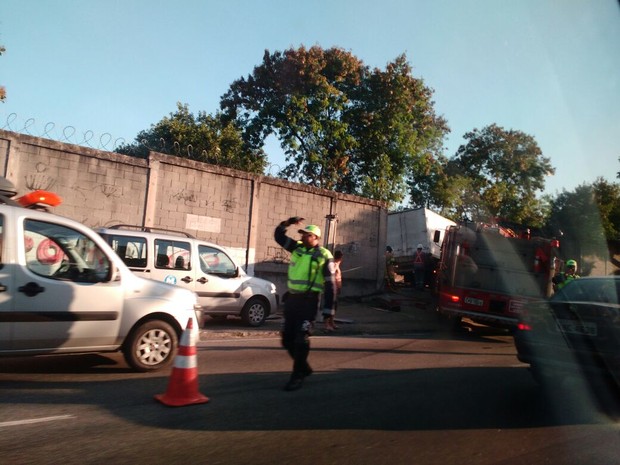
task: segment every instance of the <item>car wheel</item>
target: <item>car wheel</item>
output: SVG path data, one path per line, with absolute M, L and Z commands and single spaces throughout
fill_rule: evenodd
M 164 368 L 172 362 L 178 346 L 178 336 L 175 330 L 166 322 L 159 320 L 151 320 L 134 329 L 125 342 L 123 352 L 126 361 L 134 370 L 142 372 L 153 371 Z
M 265 322 L 268 313 L 268 309 L 267 305 L 264 300 L 258 297 L 253 297 L 247 301 L 243 309 L 241 314 L 242 320 L 244 324 L 255 327 L 260 326 Z

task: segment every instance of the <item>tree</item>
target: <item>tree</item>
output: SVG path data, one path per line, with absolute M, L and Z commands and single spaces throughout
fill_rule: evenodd
M 416 162 L 434 145 L 438 145 L 448 128 L 442 119 L 435 116 L 430 98 L 433 92 L 412 76 L 404 55 L 388 65 L 386 71 L 371 70 L 351 54 L 338 48 L 324 49 L 316 46 L 309 49 L 302 47 L 272 54 L 265 50 L 262 63 L 248 77 L 236 80 L 221 100 L 221 108 L 226 118 L 242 129 L 244 140 L 255 150 L 263 147 L 266 138 L 270 135 L 277 136 L 285 153 L 287 164 L 278 174 L 291 180 L 342 192 L 361 195 L 391 203 L 402 199 L 404 192 L 404 180 L 409 170 L 417 168 Z
M 611 184 L 599 177 L 593 185 L 582 184 L 572 192 L 564 191 L 554 199 L 547 223 L 547 229 L 562 237 L 561 246 L 565 257 L 574 257 L 578 259 L 590 255 L 606 258 L 608 254 L 607 241 L 620 239 L 620 184 Z
M 462 206 L 462 213 L 474 220 L 485 220 L 491 217 L 502 218 L 513 222 L 537 226 L 542 225 L 545 214 L 545 203 L 536 197 L 537 191 L 544 191 L 545 177 L 555 172 L 548 158 L 544 157 L 534 138 L 520 131 L 506 130 L 493 124 L 481 130 L 475 129 L 463 137 L 469 141 L 464 145 L 460 146 L 453 158 L 448 161 L 444 173 L 445 177 L 459 180 L 459 198 L 467 200 Z
M 423 81 L 412 76 L 412 70 L 404 54 L 388 64 L 385 71 L 375 69 L 366 73 L 362 85 L 352 90 L 352 97 L 356 104 L 348 114 L 352 133 L 358 142 L 352 157 L 352 180 L 357 186 L 357 193 L 390 203 L 398 202 L 403 199 L 408 184 L 432 171 L 436 157 L 440 157 L 444 136 L 450 131 L 445 120 L 435 114 L 432 100 L 433 90 L 424 85 Z
M 152 125 L 150 130 L 140 132 L 133 143 L 124 145 L 118 148 L 118 152 L 142 158 L 146 157 L 151 150 L 246 171 L 256 173 L 262 173 L 266 165 L 266 158 L 263 152 L 259 150 L 251 150 L 244 144 L 239 131 L 232 123 L 225 123 L 221 120 L 220 115 L 212 116 L 202 112 L 195 116 L 189 112 L 187 104 L 178 103 L 176 113 L 162 119 L 159 123 Z
M 360 84 L 362 70 L 360 61 L 339 49 L 324 51 L 319 46 L 307 50 L 302 46 L 299 50 L 291 49 L 271 54 L 265 50 L 262 65 L 255 67 L 252 75 L 234 81 L 221 100 L 221 108 L 225 115 L 243 129 L 245 139 L 250 146 L 256 149 L 263 147 L 266 138 L 273 133 L 279 140 L 289 163 L 279 174 L 318 187 L 333 189 L 340 175 L 347 173 L 349 157 L 355 141 L 349 133 L 343 115 L 351 104 L 346 91 Z
M 594 198 L 600 216 L 601 224 L 606 240 L 611 241 L 620 241 L 620 184 L 615 183 L 610 183 L 599 176 L 592 186 Z

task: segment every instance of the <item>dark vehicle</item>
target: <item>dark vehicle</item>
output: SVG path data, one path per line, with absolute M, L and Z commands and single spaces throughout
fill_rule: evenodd
M 620 277 L 616 276 L 582 278 L 571 282 L 547 301 L 542 301 L 530 305 L 522 316 L 514 333 L 514 338 L 519 360 L 529 364 L 534 377 L 541 383 L 557 386 L 569 379 L 582 379 L 593 385 L 608 385 L 620 387 Z

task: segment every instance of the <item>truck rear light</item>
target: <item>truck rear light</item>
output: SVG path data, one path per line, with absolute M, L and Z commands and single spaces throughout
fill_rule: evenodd
M 517 325 L 517 329 L 520 331 L 530 331 L 533 329 L 531 325 L 527 323 L 523 322 L 519 322 Z
M 449 295 L 449 300 L 454 303 L 458 303 L 460 301 L 460 297 L 457 295 Z

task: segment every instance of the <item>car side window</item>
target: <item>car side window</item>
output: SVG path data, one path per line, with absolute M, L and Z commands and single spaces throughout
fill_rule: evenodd
M 203 245 L 199 245 L 199 253 L 201 270 L 205 273 L 229 276 L 234 276 L 236 272 L 236 267 L 234 263 L 226 253 L 219 249 L 212 247 Z
M 108 235 L 104 235 L 108 243 L 129 268 L 145 268 L 147 265 L 147 244 L 146 239 L 138 236 Z
M 24 259 L 28 270 L 40 276 L 53 279 L 93 283 L 106 281 L 110 279 L 112 266 L 108 257 L 91 238 L 78 231 L 63 225 L 35 220 L 25 220 L 24 225 Z
M 191 250 L 190 243 L 185 241 L 155 239 L 154 243 L 155 245 L 155 267 L 168 269 L 187 270 L 191 269 Z

